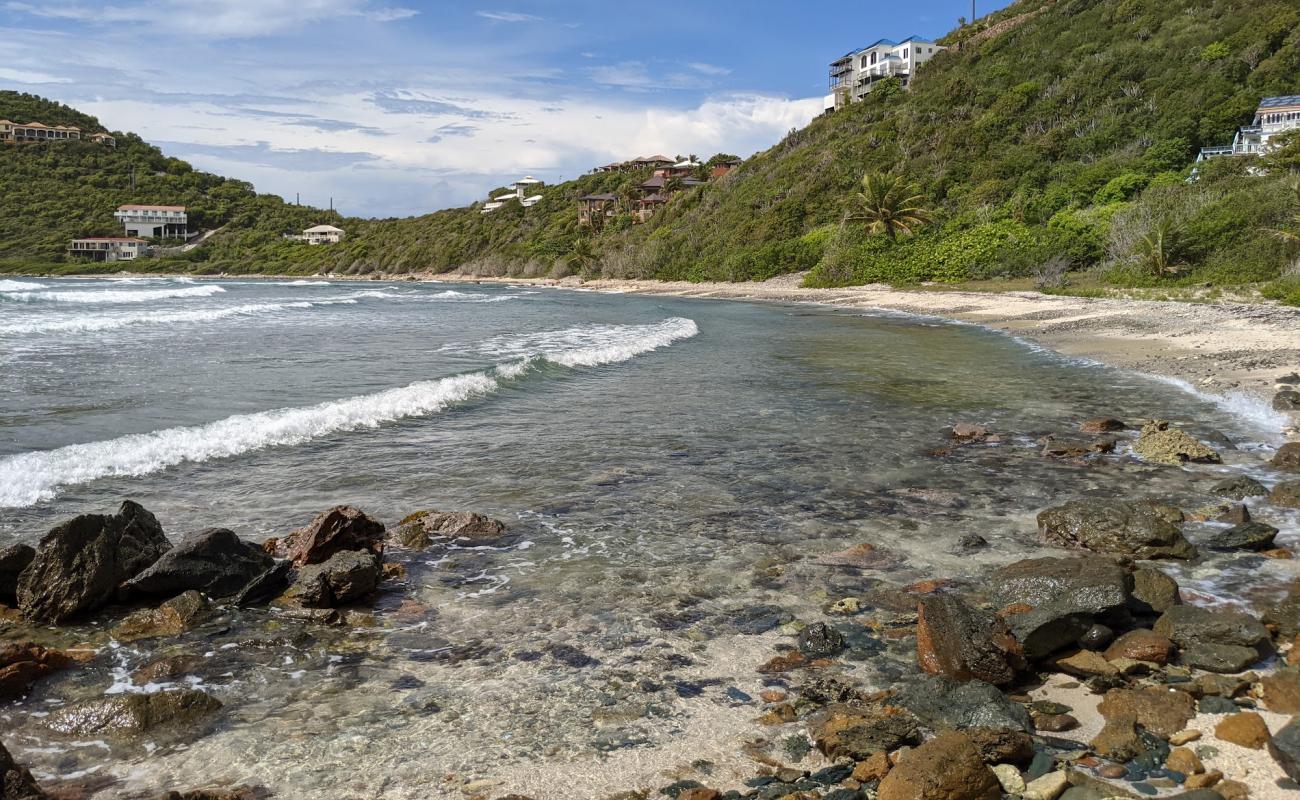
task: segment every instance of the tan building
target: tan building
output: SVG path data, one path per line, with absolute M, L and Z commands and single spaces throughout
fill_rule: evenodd
M 100 262 L 110 262 L 134 260 L 146 253 L 148 244 L 145 240 L 133 237 L 89 237 L 71 241 L 67 249 L 68 253 L 73 256 Z
M 55 126 L 48 126 L 39 122 L 30 122 L 24 125 L 6 120 L 0 120 L 0 141 L 16 143 L 24 143 L 54 141 L 81 140 L 82 136 L 79 128 L 59 125 Z
M 323 224 L 305 229 L 302 233 L 294 238 L 311 245 L 337 244 L 342 240 L 345 234 L 344 230 L 334 226 Z

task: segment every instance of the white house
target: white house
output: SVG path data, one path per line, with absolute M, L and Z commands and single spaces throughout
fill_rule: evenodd
M 529 195 L 528 192 L 534 187 L 540 187 L 543 182 L 529 175 L 511 184 L 511 190 L 491 198 L 481 209 L 481 213 L 486 214 L 499 209 L 511 200 L 516 199 L 526 208 L 532 207 L 543 199 L 542 195 Z
M 905 88 L 909 86 L 917 68 L 946 48 L 932 41 L 913 36 L 898 42 L 882 39 L 864 48 L 847 53 L 830 64 L 830 93 L 824 98 L 824 111 L 836 110 L 865 97 L 879 81 L 891 77 L 898 77 Z
M 129 237 L 162 238 L 184 237 L 188 235 L 188 220 L 185 206 L 143 205 L 121 205 L 114 215 L 124 227 L 125 235 Z
M 1198 163 L 1213 157 L 1256 155 L 1267 153 L 1273 145 L 1272 140 L 1279 135 L 1300 129 L 1300 95 L 1265 97 L 1260 103 L 1252 124 L 1239 129 L 1231 145 L 1203 148 L 1197 159 Z
M 326 224 L 322 224 L 306 229 L 296 238 L 311 245 L 336 244 L 341 241 L 345 233 L 343 229 Z
M 145 240 L 132 237 L 91 237 L 71 240 L 67 250 L 71 255 L 101 262 L 110 262 L 134 260 L 145 254 L 148 244 Z

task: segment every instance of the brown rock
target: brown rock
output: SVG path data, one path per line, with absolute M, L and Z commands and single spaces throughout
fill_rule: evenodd
M 393 537 L 404 546 L 415 549 L 424 549 L 437 540 L 464 539 L 479 543 L 495 542 L 505 534 L 507 527 L 504 523 L 480 514 L 468 512 L 421 511 L 406 517 L 400 523 Z
M 45 722 L 50 729 L 65 735 L 83 735 L 120 732 L 140 733 L 165 725 L 184 725 L 193 723 L 221 708 L 221 703 L 206 693 L 195 690 L 186 689 L 145 694 L 125 694 L 106 696 L 63 707 L 51 715 Z
M 1141 567 L 1133 571 L 1132 605 L 1135 611 L 1144 614 L 1158 615 L 1181 603 L 1180 590 L 1176 580 L 1159 570 L 1149 567 Z
M 1117 419 L 1101 417 L 1103 418 L 1094 418 L 1083 421 L 1080 426 L 1080 432 L 1087 434 L 1111 433 L 1125 430 L 1128 426 L 1123 422 Z
M 17 764 L 13 759 L 2 743 L 0 743 L 0 800 L 47 800 L 48 796 L 39 787 L 28 770 Z
M 765 690 L 760 693 L 760 698 L 766 703 L 776 703 L 781 702 L 787 699 L 788 695 L 785 691 L 775 690 Z
M 863 760 L 879 752 L 889 752 L 905 744 L 914 744 L 920 741 L 918 722 L 908 711 L 891 706 L 878 704 L 862 707 L 833 704 L 821 709 L 809 719 L 809 730 L 815 744 L 822 753 L 831 759 L 848 758 Z
M 852 779 L 864 783 L 882 780 L 888 773 L 892 767 L 887 753 L 881 752 L 873 755 L 857 764 L 851 775 Z
M 1042 715 L 1034 718 L 1035 728 L 1040 731 L 1049 732 L 1064 732 L 1072 730 L 1080 726 L 1076 718 L 1068 714 L 1059 714 L 1057 715 Z
M 1274 486 L 1269 495 L 1269 500 L 1275 505 L 1291 508 L 1300 508 L 1300 480 L 1293 480 L 1279 483 Z
M 989 431 L 985 426 L 963 422 L 958 422 L 951 427 L 949 431 L 950 438 L 962 442 L 976 442 L 986 440 L 989 436 Z
M 26 694 L 35 682 L 74 663 L 66 654 L 31 643 L 0 643 L 0 700 L 20 698 Z
M 1287 714 L 1300 714 L 1300 672 L 1292 670 L 1281 670 L 1273 674 L 1262 677 L 1263 699 L 1269 710 L 1276 713 Z
M 1081 650 L 1067 656 L 1055 659 L 1053 663 L 1061 671 L 1076 677 L 1113 677 L 1119 674 L 1118 669 L 1097 652 L 1088 650 Z
M 163 603 L 155 609 L 146 609 L 132 613 L 110 632 L 113 637 L 123 642 L 131 642 L 143 639 L 167 636 L 177 636 L 191 628 L 206 615 L 209 605 L 205 597 L 197 591 L 188 591 Z
M 1090 741 L 1090 746 L 1097 755 L 1118 762 L 1128 762 L 1146 751 L 1136 728 L 1136 721 L 1131 717 L 1107 718 L 1102 730 Z
M 1199 774 L 1205 771 L 1204 765 L 1196 754 L 1190 749 L 1182 747 L 1172 749 L 1165 765 L 1170 769 L 1188 775 Z
M 1221 740 L 1242 746 L 1251 749 L 1263 749 L 1271 737 L 1266 724 L 1261 716 L 1254 712 L 1241 712 L 1227 717 L 1218 724 L 1215 729 L 1215 736 Z
M 1152 420 L 1143 426 L 1140 436 L 1133 446 L 1134 452 L 1145 460 L 1152 462 L 1177 465 L 1187 463 L 1221 463 L 1221 458 L 1218 453 L 1194 438 L 1163 420 Z
M 1213 787 L 1222 780 L 1223 774 L 1218 770 L 1210 770 L 1201 774 L 1187 775 L 1184 785 L 1187 789 L 1201 789 Z
M 1105 659 L 1112 661 L 1122 658 L 1150 662 L 1163 665 L 1168 663 L 1176 648 L 1174 644 L 1167 638 L 1147 629 L 1135 629 L 1119 637 L 1105 652 Z
M 677 800 L 716 800 L 720 797 L 720 793 L 716 790 L 707 788 L 691 788 L 683 791 L 677 796 Z
M 159 658 L 139 668 L 132 673 L 132 681 L 137 685 L 146 685 L 152 683 L 168 683 L 184 675 L 191 673 L 203 663 L 204 658 L 191 654 L 180 654 Z
M 1225 800 L 1248 800 L 1250 794 L 1249 787 L 1242 782 L 1229 780 L 1222 780 L 1214 786 L 1214 791 L 1220 795 Z
M 781 703 L 770 709 L 760 716 L 758 721 L 762 724 L 767 725 L 776 725 L 787 724 L 796 721 L 798 718 L 796 711 L 789 703 Z
M 940 735 L 909 752 L 881 782 L 877 795 L 878 800 L 1000 800 L 1002 794 L 1000 784 L 996 776 L 981 759 L 979 751 L 966 735 L 956 732 L 947 732 Z
M 897 556 L 882 550 L 869 543 L 860 543 L 840 551 L 824 555 L 817 558 L 815 563 L 826 566 L 843 566 L 864 569 L 886 569 L 898 566 L 902 562 Z
M 298 566 L 322 563 L 341 551 L 356 550 L 368 550 L 378 556 L 382 556 L 385 529 L 382 524 L 372 519 L 355 507 L 347 506 L 337 506 L 320 514 L 307 525 L 290 533 L 285 539 L 288 558 Z
M 1300 442 L 1288 442 L 1279 448 L 1269 463 L 1273 467 L 1283 471 L 1300 472 Z
M 1002 620 L 990 613 L 974 608 L 955 595 L 936 595 L 923 598 L 918 605 L 917 640 L 917 660 L 922 669 L 931 674 L 942 674 L 959 681 L 979 680 L 995 685 L 1005 685 L 1014 681 L 1018 670 L 1025 666 L 1018 644 Z
M 778 674 L 807 666 L 808 660 L 801 652 L 796 650 L 774 657 L 764 664 L 758 667 L 757 671 L 762 674 Z
M 1141 689 L 1113 689 L 1107 692 L 1097 709 L 1108 721 L 1112 719 L 1131 719 L 1164 739 L 1184 729 L 1189 721 L 1195 716 L 1195 705 L 1191 696 L 1183 692 L 1172 691 L 1159 687 L 1148 687 Z
M 1027 766 L 1033 758 L 1035 753 L 1034 740 L 1027 733 L 1018 730 L 999 728 L 971 728 L 963 731 L 979 750 L 984 761 L 989 765 L 1004 763 Z
M 1124 766 L 1116 764 L 1107 764 L 1098 768 L 1097 772 L 1100 777 L 1110 779 L 1116 779 L 1125 777 L 1128 771 Z

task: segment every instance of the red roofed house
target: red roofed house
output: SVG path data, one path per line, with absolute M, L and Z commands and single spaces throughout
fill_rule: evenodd
M 142 239 L 131 237 L 90 237 L 72 240 L 67 249 L 71 255 L 90 259 L 94 261 L 107 262 L 134 260 L 144 254 L 148 243 Z
M 160 238 L 186 237 L 188 233 L 186 206 L 140 205 L 121 205 L 114 214 L 115 218 L 123 224 L 125 235 L 129 237 Z

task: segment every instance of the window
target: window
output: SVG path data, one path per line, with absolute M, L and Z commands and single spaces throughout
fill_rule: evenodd
M 903 50 L 902 57 L 906 61 L 909 57 L 909 52 L 906 48 Z

